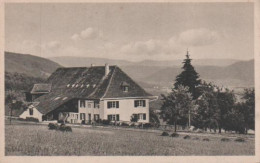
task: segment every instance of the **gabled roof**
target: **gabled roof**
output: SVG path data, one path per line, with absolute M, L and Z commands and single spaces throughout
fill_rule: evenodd
M 104 99 L 109 98 L 123 98 L 128 97 L 126 98 L 137 97 L 147 97 L 152 96 L 152 95 L 148 93 L 141 87 L 135 82 L 125 73 L 118 67 L 115 67 L 115 68 L 111 77 L 109 81 L 106 81 L 110 83 L 104 83 L 104 85 L 101 85 L 100 90 L 102 91 L 99 93 L 97 93 L 92 96 L 89 97 L 91 98 L 100 98 Z M 124 92 L 122 87 L 122 83 L 123 83 L 129 87 L 128 91 L 126 92 Z
M 59 68 L 48 78 L 47 82 L 51 87 L 51 92 L 45 95 L 41 96 L 35 100 L 39 102 L 37 109 L 43 114 L 47 113 L 54 110 L 60 106 L 73 99 L 97 99 L 108 98 L 131 97 L 137 97 L 152 96 L 151 94 L 147 93 L 117 66 L 109 66 L 110 73 L 105 77 L 105 66 L 97 66 L 93 67 L 83 67 L 63 68 Z M 122 82 L 128 83 L 129 87 L 129 92 L 123 92 L 122 87 Z
M 31 91 L 31 94 L 44 93 L 49 93 L 51 90 L 51 84 L 34 84 L 34 85 Z

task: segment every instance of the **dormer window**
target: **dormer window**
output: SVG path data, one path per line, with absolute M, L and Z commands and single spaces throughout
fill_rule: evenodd
M 129 90 L 129 84 L 128 83 L 124 81 L 124 82 L 121 83 L 121 87 L 123 91 L 124 92 L 128 92 Z
M 128 92 L 129 88 L 128 86 L 124 86 L 123 89 L 124 92 Z

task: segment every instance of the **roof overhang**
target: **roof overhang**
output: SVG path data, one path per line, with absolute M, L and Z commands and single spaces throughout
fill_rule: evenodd
M 158 96 L 142 96 L 140 97 L 125 97 L 111 98 L 102 98 L 99 100 L 107 100 L 122 99 L 148 99 L 154 101 L 152 100 L 157 100 L 158 98 Z

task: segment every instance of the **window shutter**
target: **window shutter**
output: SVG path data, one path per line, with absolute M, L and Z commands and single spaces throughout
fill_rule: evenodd
M 116 101 L 116 108 L 119 108 L 119 101 Z
M 146 120 L 146 114 L 143 114 L 143 120 Z
M 116 115 L 116 120 L 119 121 L 119 114 Z
M 146 100 L 143 100 L 143 107 L 146 107 Z
M 134 107 L 138 107 L 137 106 L 138 101 L 136 99 L 134 102 Z

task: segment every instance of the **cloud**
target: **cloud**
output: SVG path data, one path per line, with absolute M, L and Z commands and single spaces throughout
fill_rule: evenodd
M 58 41 L 51 41 L 47 43 L 45 43 L 42 45 L 42 49 L 48 51 L 53 51 L 59 49 L 61 47 L 61 43 Z
M 192 29 L 182 32 L 179 36 L 179 40 L 178 40 L 180 44 L 191 46 L 204 46 L 213 44 L 219 39 L 219 35 L 216 31 L 212 31 L 208 29 L 202 28 L 200 29 Z
M 163 40 L 158 40 L 152 39 L 144 41 L 141 41 L 131 42 L 122 46 L 121 48 L 121 52 L 127 54 L 145 55 L 149 56 L 156 55 L 177 55 L 181 53 L 185 49 L 188 47 L 194 47 L 205 46 L 213 44 L 219 39 L 219 36 L 217 32 L 202 28 L 203 29 L 194 29 L 188 30 L 183 32 L 178 35 L 170 37 L 169 39 Z
M 72 40 L 76 41 L 80 40 L 80 36 L 77 34 L 73 34 L 71 37 Z
M 138 54 L 145 54 L 154 55 L 159 52 L 162 47 L 161 46 L 161 42 L 159 40 L 155 40 L 151 39 L 147 41 L 142 41 L 132 42 L 123 46 L 122 45 L 121 51 L 125 53 Z
M 132 42 L 123 46 L 122 45 L 121 51 L 124 53 L 128 54 L 145 55 L 150 55 L 148 56 L 157 55 L 166 55 L 179 53 L 181 48 L 180 47 L 177 43 L 176 45 L 175 39 L 171 38 L 168 40 L 159 40 L 151 39 L 146 41 L 142 41 Z
M 103 36 L 103 32 L 101 30 L 95 29 L 91 27 L 89 27 L 85 29 L 78 33 L 73 34 L 71 37 L 72 40 L 76 41 L 81 39 L 84 40 L 89 39 L 93 39 L 102 38 Z

